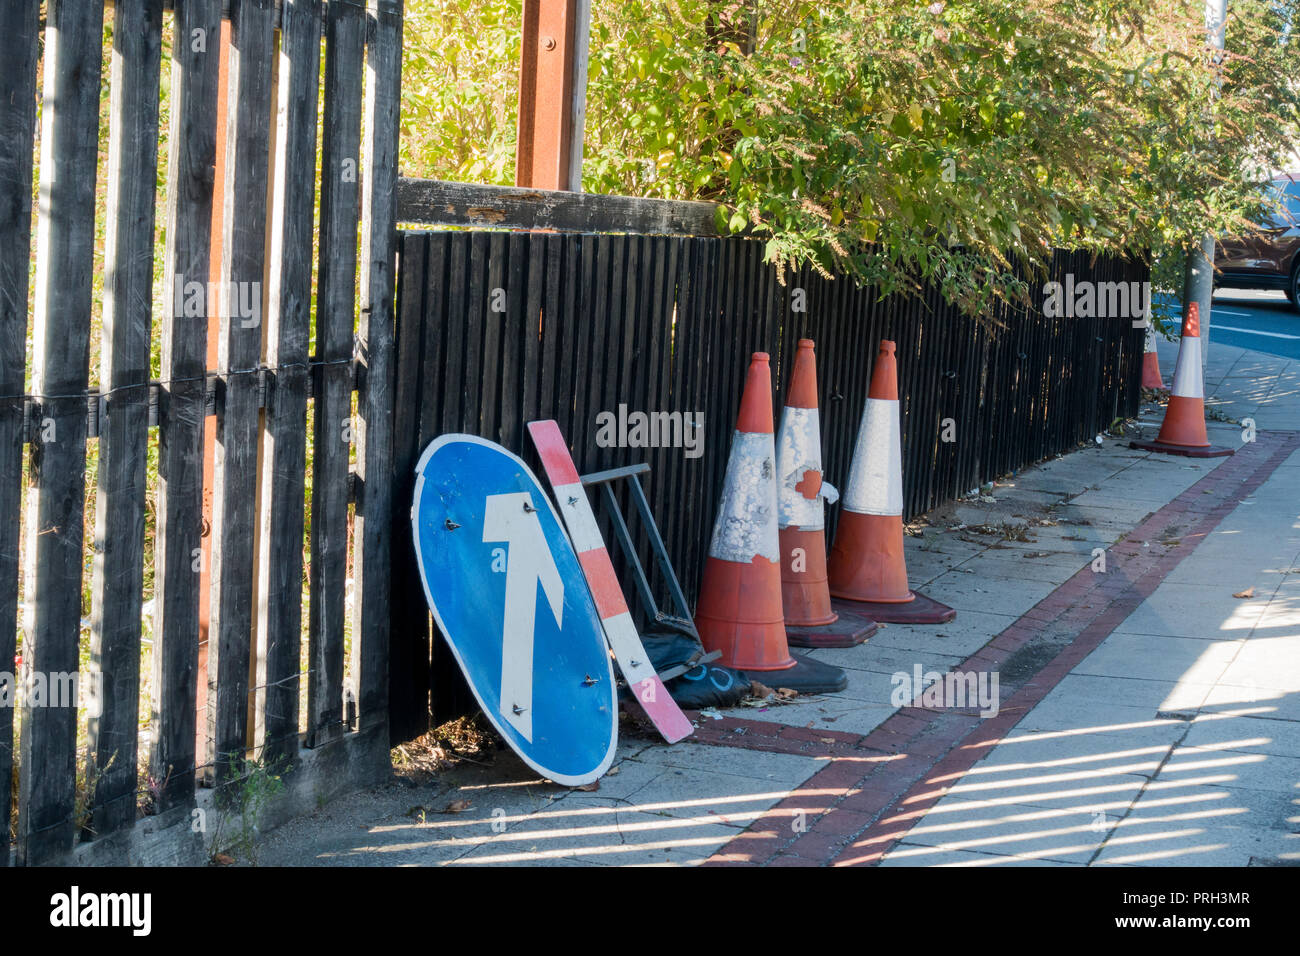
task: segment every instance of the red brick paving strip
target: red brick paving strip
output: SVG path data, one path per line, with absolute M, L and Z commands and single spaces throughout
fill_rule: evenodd
M 1300 432 L 1274 431 L 1260 435 L 1106 550 L 1107 573 L 1093 574 L 1090 562 L 954 670 L 996 670 L 1034 638 L 1045 634 L 1070 637 L 1069 643 L 1002 702 L 997 716 L 982 720 L 974 710 L 903 707 L 867 735 L 789 726 L 766 721 L 732 718 L 702 721 L 694 739 L 701 743 L 830 759 L 829 763 L 710 858 L 703 866 L 802 865 L 869 865 L 877 863 L 959 779 L 1002 740 L 1014 726 L 1141 604 L 1228 513 L 1260 486 L 1300 444 Z

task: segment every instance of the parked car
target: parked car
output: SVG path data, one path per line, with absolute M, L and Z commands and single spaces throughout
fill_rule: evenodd
M 1300 310 L 1300 171 L 1275 178 L 1269 187 L 1281 208 L 1258 225 L 1257 231 L 1244 236 L 1223 238 L 1216 242 L 1215 288 L 1260 289 L 1282 289 L 1293 307 Z

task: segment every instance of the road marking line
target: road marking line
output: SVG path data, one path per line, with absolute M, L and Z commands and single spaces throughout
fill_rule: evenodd
M 1287 334 L 1248 329 L 1244 329 L 1219 325 L 1212 325 L 1212 331 L 1224 331 L 1266 336 L 1271 337 L 1289 340 L 1300 340 L 1300 335 Z

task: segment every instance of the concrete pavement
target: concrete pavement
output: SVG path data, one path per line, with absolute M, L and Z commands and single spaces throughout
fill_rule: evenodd
M 268 836 L 260 852 L 261 863 L 347 865 L 503 864 L 1038 865 L 1244 864 L 1300 861 L 1300 433 L 1300 362 L 1215 343 L 1207 375 L 1207 403 L 1219 419 L 1255 419 L 1258 441 L 1242 445 L 1242 425 L 1213 422 L 1211 440 L 1241 448 L 1233 458 L 1199 461 L 1135 452 L 1116 437 L 1014 475 L 982 496 L 933 512 L 906 542 L 912 584 L 959 610 L 955 621 L 938 626 L 886 626 L 859 648 L 813 652 L 849 671 L 849 689 L 841 694 L 700 714 L 695 740 L 670 748 L 626 724 L 614 770 L 595 791 L 569 790 L 540 780 L 505 750 L 486 766 L 466 763 L 431 780 L 411 778 L 337 802 Z M 898 678 L 920 667 L 925 685 L 954 671 L 999 677 L 999 713 L 984 717 L 972 706 L 930 707 L 897 697 Z M 1162 342 L 1160 362 L 1168 380 L 1174 353 Z M 1150 436 L 1161 414 L 1150 408 L 1142 416 Z

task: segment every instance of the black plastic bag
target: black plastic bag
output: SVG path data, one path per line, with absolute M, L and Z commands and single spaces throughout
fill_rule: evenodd
M 684 709 L 696 710 L 708 707 L 734 707 L 750 690 L 750 680 L 742 673 L 711 662 L 696 665 L 683 674 L 668 681 L 665 686 L 678 705 Z M 655 669 L 660 672 L 703 655 L 703 648 L 693 637 L 675 632 L 652 632 L 641 635 L 643 643 Z

